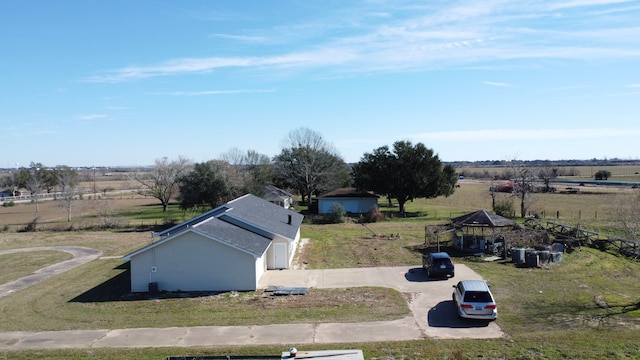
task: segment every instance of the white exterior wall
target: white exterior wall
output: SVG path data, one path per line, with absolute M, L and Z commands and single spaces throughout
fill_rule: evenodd
M 131 292 L 148 292 L 149 282 L 158 282 L 158 290 L 175 291 L 200 291 L 255 290 L 263 272 L 264 265 L 262 260 L 242 251 L 192 232 L 186 232 L 171 240 L 150 249 L 131 258 Z
M 273 270 L 274 269 L 287 269 L 291 266 L 300 237 L 300 229 L 298 229 L 296 235 L 295 239 L 292 241 L 283 237 L 277 236 L 273 239 L 271 244 L 268 249 L 266 255 L 267 263 L 267 269 Z M 278 263 L 277 258 L 282 258 L 282 257 L 286 258 L 286 267 L 280 267 Z M 277 254 L 275 253 L 279 251 L 284 251 L 284 253 Z M 275 244 L 281 244 L 284 246 L 278 246 Z
M 291 246 L 289 240 L 282 237 L 276 236 L 272 241 L 267 251 L 266 257 L 267 261 L 267 269 L 287 269 L 291 263 L 289 259 L 290 248 Z M 279 266 L 278 262 L 275 258 L 279 258 L 281 263 L 283 258 L 288 259 L 284 261 L 287 263 L 284 267 Z M 277 254 L 276 252 L 281 252 Z
M 331 212 L 331 208 L 334 203 L 338 203 L 341 204 L 345 212 L 358 214 L 359 213 L 366 213 L 373 208 L 377 206 L 378 202 L 378 199 L 374 197 L 358 198 L 334 198 L 330 198 L 318 199 L 318 214 L 326 214 Z

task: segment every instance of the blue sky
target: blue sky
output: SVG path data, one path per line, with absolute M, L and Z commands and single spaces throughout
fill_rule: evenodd
M 289 131 L 305 127 L 320 133 L 347 162 L 357 162 L 364 153 L 400 140 L 424 143 L 445 161 L 640 158 L 640 1 L 611 0 L 361 1 L 326 0 L 108 1 L 0 1 L 0 150 L 0 167 L 26 166 L 33 161 L 47 165 L 94 166 L 149 165 L 156 159 L 185 157 L 197 162 L 218 158 L 230 149 L 253 150 L 271 156 L 278 154 Z

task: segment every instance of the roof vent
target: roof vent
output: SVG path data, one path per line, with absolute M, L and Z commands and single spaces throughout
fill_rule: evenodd
M 292 223 L 292 215 L 290 214 L 288 214 L 288 220 L 287 224 L 291 225 Z

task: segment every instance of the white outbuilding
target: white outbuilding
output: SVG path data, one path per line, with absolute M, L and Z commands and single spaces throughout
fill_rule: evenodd
M 262 275 L 269 269 L 286 269 L 291 265 L 300 236 L 300 227 L 304 216 L 250 194 L 247 194 L 196 217 L 154 235 L 158 240 L 123 257 L 130 261 L 131 285 L 131 292 L 164 291 L 249 291 L 256 290 Z

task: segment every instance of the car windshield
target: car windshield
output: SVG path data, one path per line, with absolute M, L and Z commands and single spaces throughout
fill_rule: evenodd
M 492 298 L 488 292 L 480 291 L 467 291 L 464 298 L 464 302 L 492 302 Z

